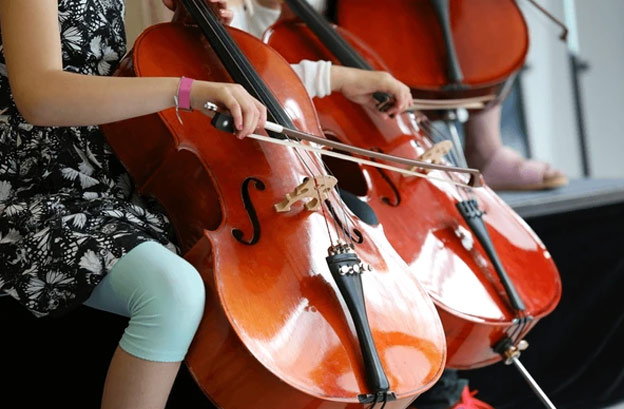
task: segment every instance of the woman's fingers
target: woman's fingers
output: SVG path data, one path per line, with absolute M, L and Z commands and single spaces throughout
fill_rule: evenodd
M 232 10 L 224 9 L 221 10 L 220 11 L 220 17 L 223 24 L 228 25 L 230 24 L 233 19 L 234 15 L 234 14 Z
M 233 96 L 222 102 L 230 112 L 234 122 L 234 127 L 237 132 L 240 132 L 243 128 L 243 113 L 240 105 L 236 99 Z
M 393 93 L 395 101 L 392 107 L 387 111 L 388 115 L 395 115 L 400 113 L 404 111 L 408 108 L 408 99 L 404 90 L 395 90 Z
M 243 126 L 241 131 L 237 133 L 237 138 L 241 139 L 253 132 L 257 123 L 258 115 L 257 110 L 252 102 L 247 101 L 243 104 L 241 104 L 242 108 L 243 116 Z
M 399 81 L 390 74 L 382 71 L 371 71 L 351 68 L 340 66 L 332 66 L 331 74 L 332 90 L 338 90 L 342 92 L 345 97 L 354 102 L 371 108 L 377 110 L 378 101 L 373 98 L 374 92 L 382 92 L 391 95 L 394 100 L 391 106 L 384 112 L 379 113 L 384 117 L 388 117 L 403 112 L 408 109 L 411 104 L 411 93 L 408 87 Z
M 235 134 L 241 139 L 247 136 L 257 129 L 263 129 L 266 121 L 266 108 L 255 98 L 248 93 L 243 86 L 238 84 L 202 81 L 196 81 L 191 88 L 191 107 L 194 109 L 201 109 L 206 115 L 212 114 L 204 108 L 207 101 L 223 106 L 229 111 L 233 119 Z
M 411 101 L 411 93 L 409 87 L 399 81 L 391 75 L 387 73 L 379 73 L 379 88 L 385 92 L 392 95 L 394 98 L 394 104 L 385 112 L 389 115 L 392 116 L 403 112 L 409 108 Z
M 227 24 L 231 22 L 233 18 L 233 14 L 232 10 L 229 10 L 228 7 L 227 0 L 206 0 L 207 4 L 211 5 L 214 8 L 222 23 Z
M 233 91 L 240 105 L 242 114 L 242 126 L 236 136 L 241 139 L 247 136 L 261 126 L 264 127 L 264 123 L 266 119 L 266 108 L 257 100 L 253 97 L 241 86 L 235 86 L 234 91 Z
M 267 110 L 265 106 L 257 100 L 254 97 L 254 102 L 259 112 L 259 117 L 256 129 L 260 129 L 258 130 L 264 129 L 267 119 Z

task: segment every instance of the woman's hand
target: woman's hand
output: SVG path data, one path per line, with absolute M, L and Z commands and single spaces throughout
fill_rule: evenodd
M 204 0 L 207 4 L 213 8 L 219 17 L 221 22 L 224 24 L 230 24 L 233 18 L 233 11 L 227 8 L 227 0 Z M 177 4 L 180 0 L 162 0 L 165 6 L 171 10 L 175 11 Z
M 253 97 L 239 84 L 202 81 L 194 81 L 191 88 L 191 107 L 208 115 L 210 112 L 204 108 L 204 104 L 208 101 L 224 106 L 229 110 L 233 118 L 237 137 L 241 139 L 252 133 L 255 129 L 263 129 L 266 121 L 267 116 L 266 107 Z
M 352 101 L 375 109 L 378 103 L 373 97 L 374 92 L 384 92 L 393 96 L 395 101 L 393 105 L 384 113 L 387 115 L 394 115 L 406 111 L 411 105 L 412 97 L 409 87 L 396 79 L 390 73 L 379 71 L 370 71 L 336 65 L 332 65 L 331 72 L 331 83 L 332 91 L 339 91 L 347 98 Z

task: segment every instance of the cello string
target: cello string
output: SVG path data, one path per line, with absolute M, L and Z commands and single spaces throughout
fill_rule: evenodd
M 443 133 L 438 130 L 427 120 L 423 119 L 420 123 L 421 126 L 425 132 L 432 140 L 435 143 L 449 139 Z M 453 148 L 448 155 L 452 164 L 458 166 L 459 161 L 456 155 L 456 147 L 453 143 Z M 467 194 L 466 189 L 458 189 L 459 197 L 464 200 L 471 197 Z M 445 172 L 449 178 L 451 180 L 455 181 L 454 175 L 449 172 Z
M 388 396 L 389 395 L 385 394 L 384 395 L 383 403 L 380 409 L 384 409 L 385 408 L 388 401 Z
M 423 120 L 420 124 L 424 129 L 429 137 L 436 143 L 446 140 L 450 140 L 445 135 L 434 126 L 431 122 L 427 120 Z M 459 162 L 460 162 L 456 152 L 456 147 L 453 142 L 453 149 L 449 153 L 450 160 L 453 165 L 458 166 Z
M 419 123 L 419 124 L 427 136 L 431 139 L 434 144 L 445 140 L 449 140 L 446 136 L 436 129 L 434 125 L 427 120 L 423 118 Z M 450 160 L 453 165 L 458 166 L 459 161 L 456 155 L 455 144 L 453 144 L 454 149 L 453 149 L 447 154 L 450 158 Z
M 318 196 L 317 199 L 319 202 L 320 207 L 324 217 L 327 230 L 329 231 L 329 223 L 327 219 L 329 217 L 326 212 L 324 200 L 323 202 L 320 192 L 318 188 L 318 184 L 316 184 L 316 179 L 314 179 L 315 183 L 316 191 Z M 333 225 L 334 223 L 334 228 L 336 229 L 338 238 L 336 243 L 332 242 L 331 239 L 331 234 L 330 237 L 330 243 L 331 247 L 333 247 L 339 243 L 339 239 L 340 235 L 339 231 L 337 229 L 337 224 L 336 220 L 332 217 Z
M 306 155 L 312 163 L 312 167 L 320 174 L 326 174 L 335 177 L 333 172 L 322 158 L 322 155 L 336 156 L 341 155 L 336 152 L 317 148 L 313 142 L 308 145 L 300 141 L 296 141 L 287 133 L 283 132 L 285 140 L 272 139 L 259 135 L 253 134 L 249 137 L 269 142 L 289 146 L 295 148 L 295 151 L 302 150 L 306 151 Z M 336 218 L 340 217 L 343 222 L 340 227 L 334 224 L 338 232 L 342 231 L 345 243 L 349 243 L 351 247 L 354 247 L 353 239 L 350 232 L 351 228 L 355 226 L 355 222 L 352 216 L 347 212 L 345 203 L 335 190 L 332 188 L 329 199 L 333 198 L 333 202 L 338 204 L 338 206 L 332 206 L 331 209 L 334 216 L 332 219 L 336 222 Z M 300 155 L 301 159 L 312 174 L 314 172 L 310 165 Z M 339 209 L 342 215 L 337 214 Z M 399 171 L 402 169 L 398 168 L 395 170 Z M 347 159 L 346 154 L 344 159 Z
M 298 148 L 295 152 L 296 156 L 299 160 L 307 172 L 311 174 L 311 177 L 315 178 L 312 174 L 311 164 L 315 164 L 316 164 L 318 168 L 320 164 L 316 163 L 310 159 L 314 156 L 306 152 L 306 154 L 301 153 Z M 320 201 L 320 192 L 318 186 L 317 179 L 313 179 L 313 183 L 316 188 L 316 195 L 319 196 Z M 328 223 L 327 219 L 325 219 L 327 230 L 331 240 L 331 234 Z M 343 213 L 346 217 L 343 201 L 338 201 L 343 210 Z M 325 209 L 321 201 L 322 211 L 325 216 Z M 379 399 L 376 397 L 375 402 Z M 312 161 L 310 165 L 309 161 Z M 334 224 L 336 221 L 334 218 Z
M 522 318 L 521 328 L 520 329 L 517 337 L 519 342 L 519 339 L 525 331 L 529 324 L 529 321 L 525 311 L 521 311 L 520 314 Z
M 506 331 L 512 340 L 519 338 L 526 329 L 529 323 L 527 319 L 526 312 L 522 310 L 516 310 L 511 308 L 516 318 L 520 320 L 517 325 L 514 325 Z M 426 118 L 422 123 L 423 127 L 430 132 L 431 136 L 439 138 L 443 134 L 432 125 Z M 473 191 L 460 186 L 459 192 L 461 197 L 468 199 L 477 200 Z M 503 291 L 501 294 L 511 307 L 511 302 L 506 291 Z M 458 147 L 454 146 L 453 155 L 451 156 L 451 160 L 455 161 L 455 150 L 459 151 Z M 489 279 L 493 284 L 501 281 Z M 447 172 L 450 178 L 457 177 L 459 176 L 452 175 Z
M 312 163 L 319 163 L 311 159 L 313 156 L 308 152 L 302 153 L 300 148 L 295 148 L 295 154 L 307 171 L 309 175 L 309 177 L 313 179 L 316 188 L 316 193 L 323 211 L 324 217 L 329 217 L 325 211 L 325 204 L 321 199 L 320 193 L 318 190 L 318 186 L 314 178 L 315 174 L 311 168 L 308 162 L 312 161 Z M 337 213 L 334 217 L 332 214 L 332 220 L 339 242 L 342 228 L 341 230 L 338 225 L 336 218 L 338 216 Z M 325 218 L 329 238 L 332 245 L 335 245 L 329 228 L 329 224 Z M 292 123 L 288 114 L 281 106 L 277 101 L 275 101 L 280 109 L 282 110 L 287 120 Z M 242 61 L 245 62 L 243 53 L 239 49 L 238 54 Z M 316 165 L 319 174 L 324 174 L 320 167 Z M 292 138 L 286 135 L 286 140 L 293 142 Z M 256 72 L 251 69 L 249 74 L 253 74 Z M 308 161 L 304 160 L 307 156 Z M 228 34 L 227 38 L 231 39 Z M 257 92 L 257 94 L 262 95 L 261 93 Z M 246 73 L 242 73 L 247 77 Z M 262 82 L 260 78 L 258 82 Z M 272 101 L 264 101 L 268 103 Z M 235 52 L 238 49 L 234 48 Z M 268 105 L 266 106 L 271 106 L 274 104 Z M 225 34 L 228 33 L 224 30 Z M 344 230 L 343 232 L 342 231 L 344 237 Z M 221 25 L 221 29 L 223 29 Z
M 525 310 L 517 310 L 512 307 L 511 301 L 509 295 L 506 291 L 502 291 L 501 294 L 507 302 L 511 310 L 519 321 L 517 324 L 508 328 L 507 332 L 511 339 L 517 342 L 528 326 L 529 324 Z M 460 187 L 459 191 L 462 196 L 463 197 L 468 199 L 477 200 L 473 191 Z M 432 130 L 432 133 L 443 134 L 429 123 L 425 125 Z M 489 279 L 494 283 L 500 283 L 500 276 L 498 280 Z M 459 149 L 457 149 L 458 153 L 459 155 Z M 451 178 L 453 175 L 449 175 Z
M 321 197 L 319 192 L 314 173 L 298 148 L 294 148 L 295 155 L 297 156 L 302 164 L 311 176 L 310 176 L 315 184 L 315 190 L 318 197 L 319 203 L 324 217 L 327 230 L 330 241 L 330 246 L 334 247 L 340 240 L 340 230 L 336 221 L 334 217 L 328 216 L 325 210 L 324 202 Z M 336 242 L 334 242 L 329 226 L 328 217 L 331 217 L 337 237 Z M 286 140 L 293 141 L 290 137 L 286 135 Z
M 434 125 L 425 117 L 423 116 L 419 119 L 412 113 L 410 114 L 414 115 L 410 118 L 415 122 L 418 129 L 422 129 L 424 136 L 429 138 L 433 144 L 440 143 L 440 142 L 450 140 L 446 136 L 436 129 Z M 456 155 L 455 145 L 453 142 L 453 148 L 447 154 L 450 159 L 450 163 L 454 166 L 459 166 L 459 161 Z
M 204 3 L 197 0 L 190 0 L 202 18 L 210 24 L 211 22 L 211 29 L 215 34 L 212 38 L 217 41 L 232 67 L 244 82 L 256 96 L 268 107 L 269 112 L 272 116 L 281 117 L 286 123 L 291 122 L 290 119 L 281 106 L 269 91 L 263 86 L 264 84 L 242 52 L 222 24 L 218 22 L 212 10 L 207 7 Z M 297 157 L 307 171 L 310 177 L 314 179 L 314 175 L 302 156 L 298 149 L 295 150 Z M 328 236 L 332 246 L 334 241 L 326 218 L 325 220 Z M 324 211 L 325 218 L 327 216 Z
M 440 131 L 427 119 L 423 119 L 421 124 L 433 139 L 438 141 L 445 140 L 449 139 Z M 449 155 L 452 163 L 457 166 L 459 162 L 458 157 L 457 148 L 454 143 L 453 148 Z M 471 195 L 468 191 L 468 189 L 463 188 L 458 190 L 461 196 L 464 200 L 469 199 L 475 199 L 474 195 Z M 449 172 L 446 172 L 450 179 L 455 180 L 454 175 Z
M 337 153 L 336 151 L 330 150 L 319 149 L 309 145 L 305 145 L 298 142 L 291 142 L 291 140 L 273 138 L 256 134 L 251 134 L 246 137 L 268 142 L 270 143 L 288 146 L 298 149 L 315 152 L 325 156 L 333 156 L 345 160 L 371 166 L 374 167 L 386 169 L 411 176 L 434 180 L 441 182 L 454 184 L 468 188 L 472 188 L 466 182 L 460 181 L 450 178 L 443 178 L 429 175 L 387 165 L 386 164 L 365 159 L 361 159 L 348 155 Z
M 335 209 L 334 210 L 332 220 L 338 235 L 340 236 L 340 232 L 342 231 L 344 241 L 352 246 L 353 246 L 353 241 L 351 237 L 349 223 L 353 223 L 353 222 L 346 211 L 344 203 L 340 197 L 336 195 L 335 189 L 331 189 L 330 195 L 338 205 L 341 210 L 343 215 L 342 217 L 345 221 L 342 225 L 341 229 L 336 220 L 338 216 Z M 322 174 L 325 172 L 331 176 L 335 177 L 333 173 L 318 154 L 308 153 L 307 155 L 310 159 L 315 158 L 312 162 L 319 173 Z M 325 211 L 326 202 L 321 201 L 321 205 Z M 311 173 L 312 171 L 307 163 L 301 158 Z M 293 139 L 287 136 L 288 141 Z M 294 151 L 298 151 L 297 147 Z M 319 201 L 320 199 L 320 192 L 319 194 Z
M 452 163 L 456 166 L 460 166 L 461 161 L 459 157 L 459 147 L 444 133 L 435 127 L 435 125 L 426 118 L 422 123 L 427 129 L 430 135 L 432 135 L 437 142 L 449 140 L 453 143 L 453 149 L 449 152 L 449 156 Z
M 380 402 L 378 401 L 379 397 L 376 393 L 375 395 L 375 398 L 373 402 L 367 409 L 372 409 Z
M 516 324 L 508 328 L 507 333 L 509 337 L 515 345 L 516 341 L 516 337 L 517 339 L 519 333 L 521 333 L 520 328 L 522 325 L 522 320 L 518 318 L 520 321 Z
M 345 242 L 349 244 L 351 248 L 354 248 L 354 245 L 351 233 L 351 229 L 355 227 L 355 222 L 347 211 L 346 208 L 345 203 L 339 193 L 339 186 L 336 186 L 336 189 L 331 189 L 330 195 L 338 205 L 338 206 L 342 213 L 342 218 L 344 221 L 342 225 L 343 235 L 344 233 Z M 314 162 L 318 165 L 322 167 L 326 172 L 332 176 L 336 177 L 325 161 L 322 160 L 322 156 L 318 153 L 316 153 L 317 157 L 317 161 Z
M 337 244 L 340 240 L 341 232 L 344 243 L 348 243 L 353 247 L 353 242 L 349 233 L 349 221 L 350 221 L 344 208 L 344 202 L 339 198 L 335 198 L 335 189 L 332 189 L 330 194 L 339 205 L 338 207 L 342 210 L 344 222 L 343 222 L 341 227 L 336 219 L 340 217 L 332 205 L 333 212 L 328 215 L 332 220 L 338 239 Z M 300 150 L 304 150 L 308 159 L 313 163 L 312 167 L 316 169 L 319 174 L 327 173 L 328 174 L 335 177 L 327 166 L 317 153 L 308 152 L 307 150 L 303 149 L 304 144 L 298 143 L 302 149 L 295 147 L 295 152 L 309 172 L 309 173 L 314 174 L 313 170 L 300 152 Z M 324 209 L 327 205 L 321 198 L 319 190 L 317 188 L 318 199 L 325 217 L 329 217 Z M 293 140 L 287 135 L 285 135 L 287 140 L 292 142 Z

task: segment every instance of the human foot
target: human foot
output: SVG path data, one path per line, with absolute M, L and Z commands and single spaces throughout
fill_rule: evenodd
M 480 170 L 487 184 L 494 190 L 539 190 L 550 189 L 566 185 L 569 179 L 560 171 L 552 168 L 548 163 L 524 158 L 514 150 L 503 146 L 499 146 L 490 157 Z

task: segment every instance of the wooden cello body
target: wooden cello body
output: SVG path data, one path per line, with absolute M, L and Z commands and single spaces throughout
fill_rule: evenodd
M 445 340 L 435 307 L 383 235 L 383 228 L 363 225 L 338 202 L 337 195 L 330 194 L 318 211 L 307 211 L 301 202 L 293 204 L 290 212 L 276 213 L 274 207 L 315 171 L 324 172 L 320 160 L 283 147 L 250 140 L 242 141 L 211 126 L 210 119 L 199 112 L 181 113 L 182 124 L 171 110 L 102 127 L 112 147 L 129 171 L 141 193 L 155 197 L 163 205 L 174 226 L 183 255 L 201 272 L 207 291 L 205 314 L 185 361 L 200 388 L 221 409 L 273 408 L 278 409 L 359 409 L 369 406 L 372 391 L 370 368 L 358 328 L 326 259 L 333 240 L 347 230 L 355 238 L 354 251 L 363 264 L 373 267 L 361 276 L 371 339 L 395 400 L 387 396 L 386 408 L 403 409 L 439 378 L 445 361 Z M 173 22 L 150 27 L 137 39 L 132 55 L 121 64 L 120 76 L 185 76 L 199 80 L 232 82 L 232 73 L 224 68 L 222 56 L 215 54 L 198 27 Z M 234 39 L 298 129 L 321 135 L 315 110 L 296 74 L 278 54 L 243 32 L 232 29 L 225 32 Z M 202 12 L 203 2 L 191 0 L 183 2 Z M 340 228 L 336 220 L 349 223 Z M 331 210 L 345 218 L 332 217 Z M 232 46 L 225 52 L 238 53 Z
M 453 98 L 503 94 L 525 61 L 529 43 L 528 28 L 520 10 L 514 0 L 384 0 L 382 8 L 376 0 L 337 0 L 337 23 L 355 35 L 377 52 L 394 76 L 411 87 L 415 96 L 434 98 Z
M 539 320 L 554 309 L 561 295 L 561 283 L 557 269 L 546 248 L 524 221 L 489 188 L 476 188 L 471 193 L 450 184 L 386 173 L 372 168 L 360 168 L 336 162 L 331 167 L 340 180 L 340 186 L 356 195 L 374 209 L 389 241 L 411 268 L 436 304 L 445 329 L 447 344 L 447 367 L 465 369 L 484 366 L 501 360 L 501 352 L 494 349 L 500 341 L 508 339 L 514 344 L 518 343 Z M 412 116 L 405 114 L 392 119 L 384 119 L 377 113 L 350 102 L 340 94 L 314 100 L 325 133 L 343 142 L 404 157 L 418 158 L 433 146 L 431 139 L 423 133 Z M 311 30 L 298 20 L 281 20 L 265 33 L 264 40 L 291 61 L 326 59 L 340 65 L 339 58 L 327 48 Z M 338 27 L 336 32 L 347 42 L 336 48 L 343 50 L 351 47 L 350 55 L 342 56 L 345 61 L 357 61 L 356 55 L 364 59 L 358 68 L 386 69 L 376 54 L 350 33 Z M 457 204 L 475 199 L 483 213 L 482 218 L 498 258 L 494 260 L 460 212 Z M 525 308 L 521 318 L 505 288 L 505 284 L 495 269 L 500 262 Z M 452 180 L 453 176 L 435 171 L 431 175 Z

